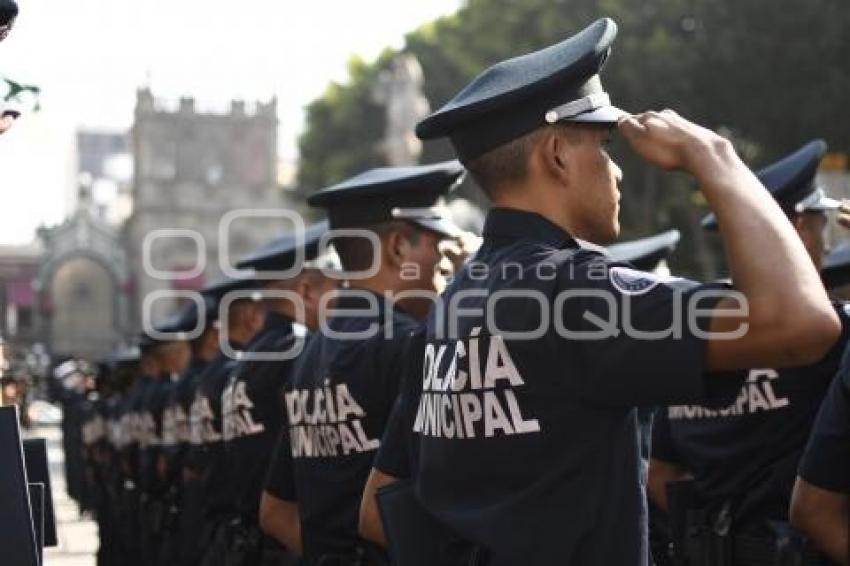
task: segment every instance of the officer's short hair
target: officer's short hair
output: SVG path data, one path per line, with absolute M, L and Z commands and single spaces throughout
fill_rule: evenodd
M 498 194 L 499 190 L 507 184 L 521 182 L 527 178 L 528 172 L 528 163 L 534 146 L 543 134 L 554 131 L 570 143 L 578 143 L 580 136 L 579 132 L 568 123 L 558 123 L 540 128 L 485 153 L 466 164 L 467 169 L 477 184 L 491 199 Z
M 378 250 L 374 249 L 371 241 L 361 237 L 335 237 L 332 242 L 337 252 L 343 269 L 347 271 L 366 271 L 373 265 L 375 254 Z M 410 223 L 403 221 L 390 221 L 371 225 L 363 228 L 375 233 L 382 243 L 387 235 L 394 231 L 400 231 L 409 242 L 416 246 L 419 239 L 419 230 Z

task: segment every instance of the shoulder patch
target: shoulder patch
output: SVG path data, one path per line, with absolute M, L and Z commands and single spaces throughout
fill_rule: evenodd
M 609 267 L 609 278 L 612 284 L 617 290 L 626 295 L 643 295 L 670 278 L 636 270 L 631 268 L 619 266 Z

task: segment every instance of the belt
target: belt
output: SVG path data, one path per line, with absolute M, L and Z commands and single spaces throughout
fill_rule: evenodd
M 829 563 L 809 545 L 799 540 L 741 535 L 720 535 L 704 527 L 688 529 L 685 543 L 684 553 L 688 566 L 823 566 Z
M 746 566 L 750 565 L 757 566 L 765 565 L 772 566 L 822 566 L 827 564 L 820 554 L 807 544 L 795 544 L 778 539 L 749 537 L 741 535 L 733 538 L 733 566 Z

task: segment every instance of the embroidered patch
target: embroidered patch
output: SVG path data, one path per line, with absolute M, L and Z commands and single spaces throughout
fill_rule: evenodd
M 625 267 L 616 266 L 609 268 L 609 277 L 612 284 L 617 290 L 626 295 L 641 295 L 646 293 L 661 283 L 669 278 L 659 276 Z

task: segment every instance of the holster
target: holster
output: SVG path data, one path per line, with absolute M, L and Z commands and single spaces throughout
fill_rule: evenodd
M 225 566 L 251 566 L 259 563 L 262 551 L 263 534 L 257 527 L 247 525 L 240 519 L 236 519 L 227 524 L 227 549 L 225 561 Z
M 761 536 L 735 533 L 732 506 L 729 502 L 721 506 L 719 510 L 710 512 L 699 501 L 693 481 L 669 482 L 667 491 L 670 513 L 673 563 L 677 566 L 818 566 L 828 564 L 821 556 L 808 545 L 804 537 L 784 522 L 769 522 L 769 532 Z

